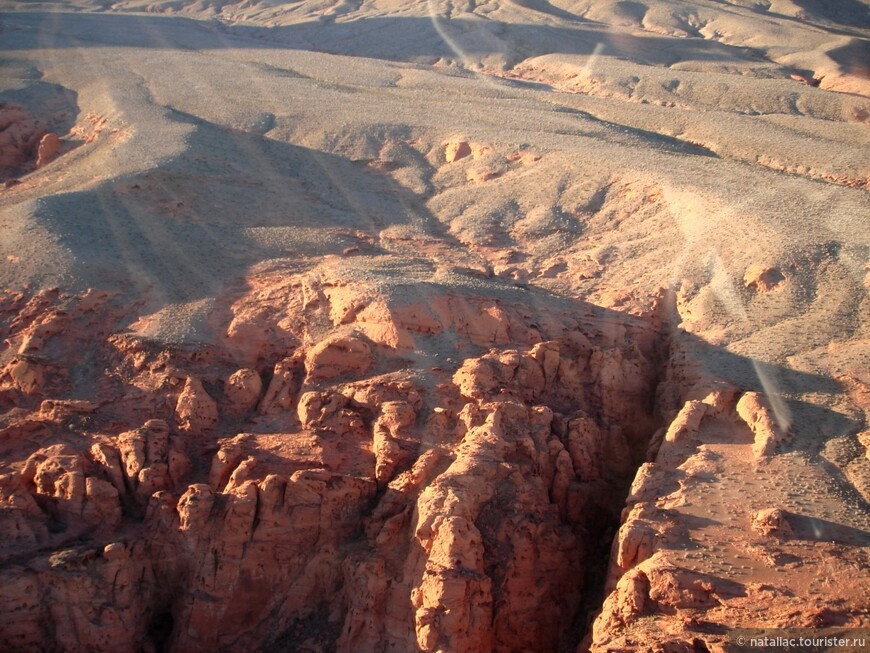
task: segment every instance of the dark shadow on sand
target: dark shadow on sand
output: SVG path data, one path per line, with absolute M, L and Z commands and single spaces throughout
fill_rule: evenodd
M 799 539 L 831 542 L 853 546 L 865 547 L 870 546 L 870 532 L 823 519 L 794 513 L 786 513 L 786 519 L 793 532 L 795 538 Z
M 420 200 L 388 175 L 341 157 L 268 139 L 259 135 L 226 128 L 174 111 L 172 119 L 195 126 L 184 153 L 145 172 L 113 178 L 90 189 L 42 197 L 33 218 L 56 238 L 59 245 L 73 255 L 72 279 L 107 288 L 120 288 L 129 283 L 164 303 L 191 302 L 215 295 L 228 282 L 258 263 L 338 254 L 352 246 L 369 255 L 385 253 L 377 244 L 381 230 L 394 226 L 413 226 L 442 239 L 452 240 L 441 224 L 426 212 Z
M 760 61 L 764 56 L 750 48 L 736 47 L 701 38 L 680 38 L 657 35 L 643 36 L 610 32 L 588 23 L 577 23 L 571 28 L 551 25 L 507 24 L 500 21 L 414 17 L 375 17 L 339 23 L 334 17 L 283 27 L 261 27 L 198 21 L 175 16 L 167 17 L 133 14 L 37 13 L 5 13 L 0 20 L 4 50 L 119 47 L 202 50 L 232 48 L 268 48 L 304 50 L 401 62 L 433 63 L 443 59 L 483 59 L 491 55 L 500 55 L 508 65 L 533 57 L 552 53 L 609 56 L 651 65 L 667 66 L 686 61 Z
M 870 28 L 870 6 L 859 0 L 792 0 L 807 13 L 809 18 L 816 18 L 849 27 Z

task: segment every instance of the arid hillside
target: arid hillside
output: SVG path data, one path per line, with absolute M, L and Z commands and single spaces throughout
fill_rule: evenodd
M 61 3 L 7 0 L 0 14 L 0 643 L 2 651 L 406 653 L 735 651 L 734 627 L 870 628 L 870 3 L 864 0 L 493 0 L 485 1 L 73 0 Z

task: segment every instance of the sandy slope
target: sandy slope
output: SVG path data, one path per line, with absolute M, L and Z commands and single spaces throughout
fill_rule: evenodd
M 35 531 L 5 553 L 6 574 L 35 579 L 29 590 L 16 581 L 1 598 L 42 624 L 40 604 L 24 598 L 61 576 L 60 602 L 81 591 L 67 571 L 41 571 L 40 563 L 80 537 L 66 504 L 74 494 L 27 471 L 48 460 L 66 473 L 112 483 L 124 514 L 82 551 L 123 540 L 132 552 L 159 513 L 145 508 L 152 490 L 180 521 L 130 558 L 156 577 L 191 574 L 184 600 L 146 591 L 125 608 L 130 647 L 254 647 L 276 641 L 323 650 L 415 645 L 424 650 L 570 650 L 578 645 L 605 565 L 597 537 L 644 458 L 614 551 L 645 550 L 610 560 L 607 601 L 585 645 L 645 651 L 640 642 L 723 642 L 722 625 L 868 626 L 866 582 L 843 587 L 870 570 L 870 443 L 868 437 L 870 142 L 870 5 L 862 0 L 515 2 L 77 2 L 9 2 L 0 18 L 1 111 L 30 114 L 2 132 L 6 186 L 0 193 L 0 283 L 4 296 L 2 371 L 4 524 L 26 503 L 32 520 L 60 524 L 76 537 Z M 238 612 L 258 591 L 196 585 L 209 541 L 235 552 L 230 530 L 198 533 L 186 567 L 160 568 L 159 546 L 191 528 L 179 498 L 207 481 L 220 504 L 267 492 L 269 475 L 328 468 L 351 486 L 336 502 L 360 502 L 366 538 L 351 529 L 327 546 L 344 575 L 329 582 L 308 567 L 305 600 Z M 427 463 L 418 446 L 437 446 L 455 466 L 496 441 L 521 441 L 520 430 L 545 462 L 521 463 L 497 448 L 502 470 L 474 473 L 537 499 L 513 507 L 548 524 L 515 588 L 492 568 L 525 559 L 499 548 L 510 509 L 493 516 L 486 492 L 449 490 L 461 472 Z M 609 504 L 582 520 L 560 484 L 577 489 L 589 480 L 568 426 L 578 405 L 602 431 L 625 429 L 630 455 L 606 451 Z M 98 442 L 128 459 L 124 437 L 150 418 L 165 420 L 174 444 L 151 462 L 168 468 L 118 481 L 89 452 Z M 485 353 L 491 347 L 541 364 L 539 390 L 503 390 L 528 410 L 503 419 L 495 383 Z M 621 386 L 591 362 L 571 400 L 554 389 L 539 340 L 562 343 L 554 361 L 619 351 Z M 4 623 L 7 646 L 86 646 L 74 633 L 86 622 L 118 633 L 84 609 L 51 635 Z M 451 621 L 447 579 L 482 564 L 466 621 Z M 71 431 L 44 400 L 95 401 L 90 421 Z M 769 508 L 785 509 L 791 535 L 782 540 L 750 527 L 750 514 Z M 534 575 L 574 607 L 554 621 L 551 599 L 526 593 Z M 37 163 L 37 140 L 45 130 L 62 137 L 57 158 Z M 235 617 L 224 631 L 198 602 L 204 591 Z M 536 402 L 556 414 L 548 440 L 536 441 Z M 390 537 L 424 547 L 396 561 L 383 551 Z M 423 528 L 425 514 L 454 525 L 446 544 Z M 523 641 L 508 625 L 531 614 L 543 624 Z M 486 583 L 504 584 L 502 607 L 486 607 Z M 232 371 L 253 369 L 258 377 L 233 395 Z M 526 485 L 503 470 L 515 464 L 548 486 Z M 212 455 L 243 472 L 207 474 Z M 329 439 L 360 436 L 356 458 Z M 480 561 L 448 559 L 462 549 L 485 551 Z M 380 615 L 375 632 L 359 626 L 366 609 Z M 284 532 L 277 526 L 258 540 L 267 551 Z M 561 586 L 560 564 L 586 579 Z M 388 598 L 371 588 L 387 576 L 396 582 Z M 760 392 L 762 409 L 747 409 L 744 392 Z M 576 475 L 559 481 L 569 450 Z M 360 582 L 381 599 L 356 600 Z M 370 524 L 407 515 L 382 533 Z M 259 467 L 229 452 L 242 446 Z M 236 566 L 263 565 L 242 552 Z M 236 433 L 259 434 L 229 446 Z M 389 481 L 405 487 L 390 499 Z

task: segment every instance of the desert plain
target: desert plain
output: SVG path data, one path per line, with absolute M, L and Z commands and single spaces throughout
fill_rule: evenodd
M 296 0 L 71 0 L 64 2 L 5 0 L 0 17 L 0 650 L 13 652 L 412 652 L 737 651 L 734 628 L 796 628 L 806 632 L 870 629 L 870 6 L 865 0 Z

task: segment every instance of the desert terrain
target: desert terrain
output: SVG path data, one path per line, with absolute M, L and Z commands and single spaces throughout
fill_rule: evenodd
M 5 0 L 0 18 L 0 650 L 126 653 L 297 652 L 403 653 L 737 651 L 734 628 L 870 629 L 870 4 L 865 0 L 296 0 L 70 0 L 65 2 Z

